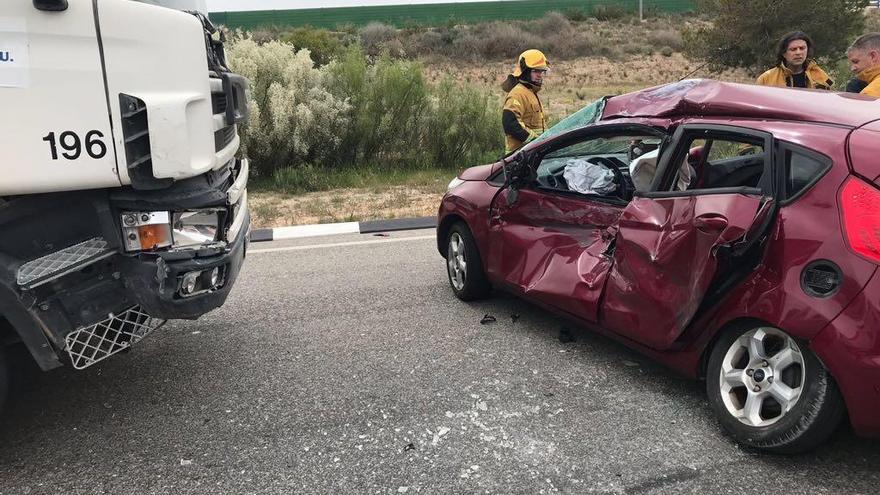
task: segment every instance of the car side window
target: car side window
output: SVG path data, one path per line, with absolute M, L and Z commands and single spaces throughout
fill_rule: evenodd
M 832 166 L 832 160 L 826 156 L 786 143 L 783 147 L 785 170 L 785 198 L 790 200 L 795 198 L 804 192 L 824 174 Z
M 569 144 L 562 147 L 551 150 L 542 156 L 536 168 L 537 184 L 542 189 L 560 191 L 587 196 L 613 198 L 617 200 L 629 200 L 634 188 L 630 172 L 630 164 L 636 159 L 654 152 L 659 147 L 661 140 L 658 136 L 627 135 L 597 137 Z
M 769 193 L 770 183 L 766 165 L 766 152 L 763 139 L 746 136 L 733 136 L 728 133 L 717 136 L 701 133 L 682 142 L 678 149 L 687 151 L 677 153 L 679 163 L 675 174 L 675 178 L 665 190 L 670 191 L 703 190 L 744 187 L 757 188 Z

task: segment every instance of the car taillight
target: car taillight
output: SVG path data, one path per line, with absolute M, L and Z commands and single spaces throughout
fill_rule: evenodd
M 871 261 L 880 264 L 880 191 L 876 187 L 857 178 L 851 176 L 844 185 L 840 195 L 840 203 L 842 211 L 844 233 L 852 250 Z

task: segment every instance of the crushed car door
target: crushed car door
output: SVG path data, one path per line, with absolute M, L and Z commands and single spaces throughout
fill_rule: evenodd
M 753 248 L 772 222 L 774 179 L 771 155 L 772 138 L 768 134 L 723 126 L 682 126 L 677 131 L 669 153 L 662 157 L 652 190 L 633 199 L 620 217 L 614 252 L 614 265 L 609 275 L 604 295 L 601 317 L 602 326 L 655 349 L 666 349 L 672 346 L 707 300 L 707 295 L 737 268 L 737 255 Z M 684 189 L 677 179 L 683 164 L 690 159 L 694 178 Z
M 493 203 L 490 218 L 488 269 L 493 279 L 503 281 L 511 288 L 534 300 L 557 308 L 590 322 L 596 322 L 601 295 L 612 260 L 608 253 L 615 234 L 610 228 L 615 224 L 632 193 L 627 171 L 635 141 L 642 141 L 642 149 L 659 145 L 663 138 L 662 132 L 648 126 L 616 125 L 576 132 L 550 142 L 521 159 L 535 173 L 531 181 L 514 191 L 508 189 L 501 192 Z M 598 175 L 588 177 L 588 171 Z

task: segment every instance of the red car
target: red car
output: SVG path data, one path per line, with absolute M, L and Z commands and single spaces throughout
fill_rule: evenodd
M 880 276 L 875 276 L 880 262 L 880 101 L 858 95 L 691 80 L 601 100 L 570 116 L 529 145 L 497 163 L 467 169 L 451 183 L 439 209 L 437 240 L 454 294 L 465 301 L 487 296 L 492 287 L 509 291 L 621 341 L 685 375 L 705 379 L 709 400 L 724 429 L 742 445 L 788 454 L 809 450 L 828 438 L 846 415 L 859 435 L 880 438 Z

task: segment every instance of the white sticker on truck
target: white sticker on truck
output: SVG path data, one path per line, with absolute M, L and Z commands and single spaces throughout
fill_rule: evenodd
M 8 87 L 23 88 L 29 85 L 29 49 L 25 18 L 0 17 L 0 87 Z

